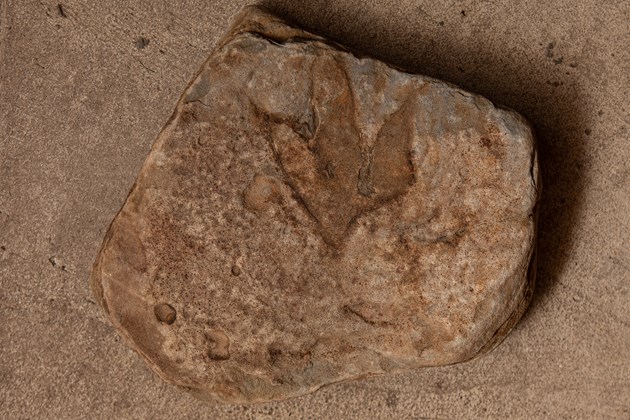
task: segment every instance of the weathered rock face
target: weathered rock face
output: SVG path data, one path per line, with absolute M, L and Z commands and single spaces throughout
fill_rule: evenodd
M 529 125 L 518 115 L 443 82 L 398 71 L 377 60 L 357 56 L 324 39 L 288 25 L 260 8 L 247 8 L 183 94 L 174 113 L 156 141 L 122 210 L 111 225 L 93 270 L 91 284 L 115 327 L 164 379 L 211 399 L 235 402 L 280 399 L 307 393 L 329 383 L 394 371 L 466 361 L 489 350 L 508 334 L 527 306 L 533 285 L 533 262 L 538 176 L 534 139 Z

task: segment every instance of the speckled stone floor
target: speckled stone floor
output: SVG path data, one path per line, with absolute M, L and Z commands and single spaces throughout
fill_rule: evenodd
M 152 143 L 192 75 L 207 56 L 245 1 L 160 1 L 0 0 L 0 320 L 0 416 L 4 418 L 388 418 L 630 418 L 630 132 L 630 67 L 630 4 L 626 1 L 454 1 L 436 2 L 408 0 L 266 1 L 269 6 L 304 25 L 352 47 L 405 68 L 449 81 L 523 113 L 534 124 L 539 135 L 543 190 L 540 220 L 538 284 L 532 307 L 503 344 L 484 358 L 465 364 L 330 386 L 312 395 L 284 402 L 249 406 L 210 406 L 161 381 L 119 338 L 93 302 L 87 278 L 106 229 L 123 202 Z

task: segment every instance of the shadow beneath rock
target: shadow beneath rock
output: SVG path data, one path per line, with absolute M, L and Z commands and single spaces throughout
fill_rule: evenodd
M 523 115 L 535 126 L 543 185 L 539 217 L 537 285 L 532 303 L 525 318 L 536 312 L 555 287 L 572 251 L 574 230 L 582 201 L 586 157 L 585 148 L 589 124 L 589 105 L 577 82 L 575 68 L 577 64 L 554 61 L 551 40 L 535 46 L 541 53 L 533 57 L 531 47 L 515 50 L 518 40 L 509 40 L 509 35 L 497 36 L 490 25 L 475 37 L 461 35 L 456 27 L 445 25 L 444 21 L 434 21 L 421 11 L 414 15 L 391 9 L 384 10 L 366 5 L 335 4 L 322 0 L 298 2 L 266 0 L 263 4 L 288 20 L 367 55 L 377 58 L 409 71 L 441 79 L 482 95 L 495 102 L 510 107 Z

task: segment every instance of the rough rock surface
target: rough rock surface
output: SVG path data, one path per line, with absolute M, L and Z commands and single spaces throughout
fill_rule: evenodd
M 377 60 L 358 56 L 327 40 L 288 25 L 259 7 L 247 8 L 192 81 L 154 145 L 125 204 L 108 231 L 91 276 L 92 287 L 115 327 L 163 378 L 206 398 L 239 403 L 287 398 L 309 392 L 326 384 L 394 371 L 462 362 L 483 354 L 503 339 L 525 310 L 532 292 L 537 198 L 540 189 L 534 139 L 530 127 L 519 115 L 440 81 L 399 71 Z

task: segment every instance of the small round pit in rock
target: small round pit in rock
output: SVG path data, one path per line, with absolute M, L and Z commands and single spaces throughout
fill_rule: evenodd
M 233 265 L 231 269 L 231 273 L 235 276 L 239 276 L 241 274 L 241 270 L 239 266 L 235 265 Z
M 229 346 L 230 348 L 230 340 L 228 336 L 223 331 L 219 330 L 214 330 L 206 333 L 206 337 L 208 341 L 209 347 L 207 354 L 209 358 L 215 361 L 219 361 L 228 360 L 230 357 Z
M 154 310 L 157 320 L 161 322 L 169 325 L 174 323 L 176 319 L 176 312 L 174 308 L 170 305 L 165 303 L 155 305 Z

